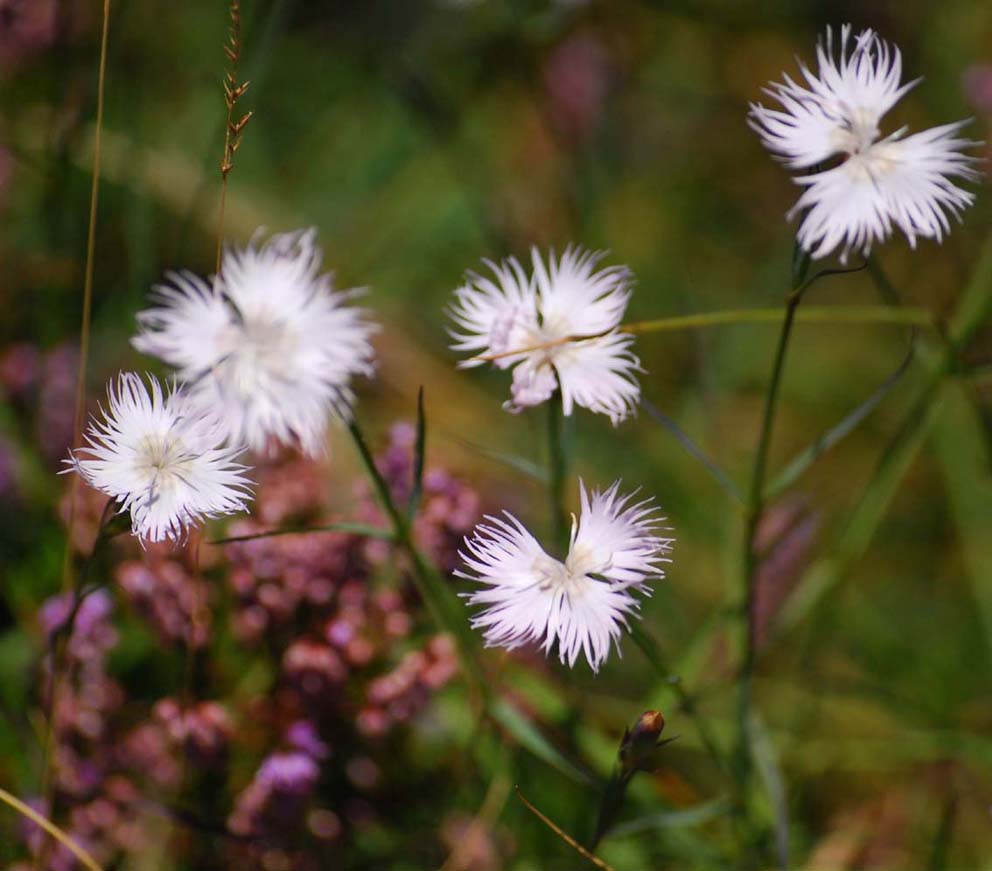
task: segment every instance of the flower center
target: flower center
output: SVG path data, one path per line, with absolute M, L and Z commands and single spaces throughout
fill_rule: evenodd
M 834 145 L 838 150 L 853 156 L 867 152 L 878 138 L 880 133 L 877 123 L 877 113 L 861 107 L 853 108 L 845 105 L 839 113 L 838 125 L 833 134 Z
M 574 593 L 580 590 L 584 576 L 575 574 L 563 563 L 545 554 L 541 554 L 535 560 L 532 566 L 532 571 L 538 582 L 542 591 L 564 591 L 570 593 Z
M 231 326 L 221 341 L 222 355 L 219 365 L 224 368 L 227 383 L 242 396 L 251 396 L 261 390 L 271 389 L 273 378 L 279 379 L 279 373 L 285 371 L 294 346 L 294 335 L 285 323 L 274 317 L 255 317 Z
M 136 471 L 146 477 L 152 490 L 172 489 L 176 482 L 187 478 L 186 471 L 194 457 L 181 440 L 170 433 L 145 436 L 138 445 L 135 463 Z

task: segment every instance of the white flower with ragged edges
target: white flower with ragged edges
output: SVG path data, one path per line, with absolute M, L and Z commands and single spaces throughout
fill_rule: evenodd
M 298 444 L 307 454 L 316 455 L 323 449 L 329 418 L 349 419 L 355 396 L 349 384 L 355 375 L 372 375 L 374 354 L 369 340 L 376 327 L 367 320 L 365 311 L 348 304 L 355 292 L 334 292 L 329 275 L 320 275 L 321 255 L 313 229 L 273 236 L 268 242 L 225 251 L 220 274 L 209 283 L 188 272 L 169 275 L 170 284 L 155 287 L 156 306 L 137 315 L 141 331 L 132 341 L 137 350 L 156 356 L 176 368 L 180 378 L 187 382 L 191 398 L 222 423 L 232 444 L 245 444 L 257 452 L 263 452 L 272 440 L 285 444 Z
M 900 49 L 883 41 L 873 30 L 864 30 L 851 41 L 851 26 L 842 26 L 839 53 L 835 56 L 831 29 L 817 49 L 817 74 L 801 63 L 802 84 L 785 75 L 783 83 L 773 83 L 765 92 L 782 106 L 773 110 L 758 103 L 750 105 L 749 122 L 766 147 L 793 169 L 803 170 L 835 161 L 834 165 L 794 178 L 805 190 L 788 216 L 804 214 L 797 234 L 800 245 L 818 259 L 840 248 L 842 262 L 851 251 L 868 253 L 874 243 L 884 241 L 897 226 L 914 248 L 918 237 L 940 240 L 950 229 L 950 220 L 973 202 L 974 196 L 956 185 L 951 179 L 975 180 L 974 158 L 961 152 L 976 143 L 957 136 L 966 121 L 949 124 L 907 136 L 905 127 L 883 137 L 880 128 L 882 118 L 920 79 L 903 83 Z
M 632 275 L 624 265 L 595 269 L 603 254 L 569 247 L 558 260 L 552 251 L 547 265 L 536 248 L 532 250 L 533 274 L 528 278 L 519 262 L 512 257 L 499 264 L 484 260 L 493 277 L 469 273 L 465 284 L 456 290 L 450 314 L 455 323 L 453 349 L 474 355 L 458 364 L 464 368 L 492 361 L 498 368 L 513 368 L 511 399 L 503 406 L 513 412 L 547 401 L 560 388 L 564 414 L 571 415 L 575 404 L 608 416 L 615 425 L 628 416 L 638 403 L 641 391 L 634 375 L 641 367 L 631 348 L 633 337 L 619 329 L 631 291 Z
M 606 491 L 587 491 L 580 481 L 581 515 L 573 522 L 568 553 L 563 562 L 549 555 L 517 519 L 505 511 L 503 518 L 488 516 L 465 541 L 465 550 L 460 554 L 467 570 L 455 574 L 484 586 L 467 597 L 470 604 L 484 607 L 472 620 L 473 627 L 482 629 L 487 645 L 512 649 L 530 642 L 540 642 L 546 654 L 557 642 L 560 661 L 573 667 L 581 652 L 595 672 L 607 658 L 612 644 L 619 644 L 621 629 L 640 604 L 634 593 L 650 595 L 649 580 L 664 577 L 663 564 L 668 563 L 674 540 L 660 535 L 667 530 L 651 499 L 635 502 L 633 495 L 619 495 L 619 480 Z
M 137 374 L 128 372 L 108 386 L 108 407 L 102 411 L 102 420 L 93 419 L 86 433 L 85 445 L 65 462 L 93 487 L 117 500 L 121 512 L 130 512 L 133 533 L 144 541 L 181 540 L 189 528 L 209 518 L 243 511 L 251 495 L 245 467 L 235 461 L 241 449 L 223 446 L 224 434 L 213 421 L 203 416 L 180 388 L 167 393 L 153 376 L 148 376 L 148 388 Z

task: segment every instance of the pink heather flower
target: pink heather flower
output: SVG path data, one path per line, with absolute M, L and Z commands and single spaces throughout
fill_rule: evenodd
M 828 28 L 825 42 L 817 47 L 817 74 L 801 63 L 802 85 L 785 74 L 783 83 L 771 84 L 765 92 L 782 106 L 772 110 L 757 102 L 750 107 L 749 122 L 767 149 L 793 169 L 804 170 L 827 163 L 835 164 L 794 178 L 805 190 L 788 216 L 803 213 L 797 240 L 815 258 L 821 258 L 840 248 L 843 263 L 851 251 L 868 253 L 874 243 L 884 241 L 896 226 L 915 248 L 917 236 L 941 241 L 950 228 L 949 217 L 960 218 L 960 214 L 975 198 L 950 179 L 975 180 L 974 158 L 961 153 L 963 149 L 977 144 L 956 135 L 967 121 L 948 124 L 907 136 L 905 127 L 883 137 L 879 126 L 883 117 L 920 79 L 903 83 L 900 51 L 867 28 L 851 40 L 851 25 L 841 27 L 839 50 L 835 56 L 832 31 Z
M 93 419 L 86 433 L 86 444 L 65 462 L 93 487 L 120 502 L 120 512 L 130 512 L 133 534 L 144 541 L 180 540 L 191 527 L 206 519 L 244 510 L 250 494 L 250 482 L 244 475 L 245 468 L 235 462 L 239 449 L 223 447 L 216 423 L 209 422 L 180 389 L 165 393 L 156 378 L 148 375 L 148 388 L 135 373 L 123 373 L 108 386 L 108 406 L 100 420 Z
M 497 368 L 513 368 L 511 399 L 503 406 L 512 413 L 545 402 L 560 388 L 564 414 L 571 415 L 575 404 L 605 415 L 616 425 L 632 413 L 640 398 L 640 388 L 633 374 L 641 369 L 637 358 L 630 349 L 634 337 L 618 331 L 631 293 L 632 275 L 625 265 L 595 269 L 603 254 L 569 246 L 559 260 L 552 252 L 546 265 L 537 249 L 532 250 L 533 275 L 528 278 L 517 259 L 510 257 L 501 264 L 485 261 L 494 278 L 469 273 L 465 284 L 455 291 L 455 302 L 449 313 L 455 323 L 453 349 L 474 355 L 458 364 L 463 367 L 478 366 L 490 357 Z
M 569 550 L 564 562 L 551 557 L 517 519 L 504 511 L 505 519 L 490 517 L 466 541 L 462 558 L 469 571 L 455 573 L 485 587 L 467 597 L 470 604 L 484 607 L 472 620 L 472 626 L 483 630 L 487 645 L 512 649 L 532 641 L 540 641 L 546 654 L 557 641 L 560 661 L 573 667 L 581 652 L 596 672 L 609 655 L 611 643 L 618 643 L 622 628 L 639 604 L 633 593 L 650 594 L 648 580 L 665 577 L 662 564 L 668 562 L 674 539 L 659 536 L 663 520 L 650 499 L 633 503 L 633 495 L 620 496 L 618 480 L 607 491 L 589 491 L 581 484 L 581 515 L 573 522 Z
M 176 368 L 181 379 L 188 382 L 191 400 L 218 419 L 231 444 L 245 444 L 256 452 L 264 452 L 271 441 L 298 446 L 312 457 L 322 452 L 329 418 L 349 419 L 355 396 L 349 384 L 354 376 L 373 374 L 373 350 L 369 340 L 375 329 L 361 309 L 348 304 L 356 291 L 334 291 L 330 274 L 320 274 L 322 255 L 314 229 L 273 236 L 268 242 L 225 251 L 220 274 L 209 283 L 189 272 L 168 275 L 170 283 L 155 288 L 156 306 L 138 314 L 140 332 L 131 342 L 138 350 L 157 357 Z

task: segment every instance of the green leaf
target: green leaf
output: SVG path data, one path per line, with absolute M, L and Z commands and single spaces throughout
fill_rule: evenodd
M 913 359 L 915 349 L 912 341 L 906 355 L 895 371 L 882 382 L 873 392 L 838 423 L 822 434 L 805 449 L 794 457 L 768 486 L 764 495 L 764 501 L 771 501 L 787 489 L 818 459 L 856 429 L 859 424 L 864 421 L 898 383 L 908 369 Z
M 407 508 L 407 517 L 411 522 L 419 509 L 422 496 L 426 443 L 426 424 L 424 406 L 424 390 L 422 385 L 418 391 L 416 436 L 413 475 L 410 497 Z
M 934 396 L 937 385 L 935 381 L 920 394 L 900 428 L 888 444 L 868 484 L 849 514 L 847 523 L 828 556 L 814 564 L 780 611 L 774 624 L 776 631 L 786 631 L 805 619 L 843 580 L 852 564 L 862 556 L 880 525 L 903 479 L 914 461 L 934 419 L 936 408 Z
M 751 708 L 748 726 L 748 734 L 752 756 L 771 802 L 776 836 L 776 847 L 780 868 L 785 869 L 789 868 L 789 826 L 788 807 L 785 782 L 777 754 L 766 725 L 756 710 Z
M 480 454 L 485 457 L 505 465 L 538 482 L 546 485 L 548 481 L 548 474 L 546 469 L 540 465 L 528 459 L 512 454 L 483 446 L 465 439 L 457 438 L 457 441 L 467 448 Z
M 948 343 L 936 360 L 929 361 L 930 372 L 902 424 L 886 448 L 867 487 L 851 512 L 848 522 L 830 557 L 815 564 L 780 613 L 775 625 L 784 631 L 804 619 L 814 607 L 821 606 L 825 597 L 840 584 L 851 564 L 862 555 L 878 528 L 904 476 L 912 464 L 934 421 L 941 396 L 940 382 L 956 364 L 957 353 L 992 314 L 992 234 L 987 239 L 978 263 L 948 323 Z
M 657 829 L 673 829 L 690 827 L 704 824 L 727 814 L 733 805 L 727 798 L 721 797 L 687 808 L 648 815 L 615 825 L 610 831 L 610 838 L 620 837 Z
M 503 699 L 498 699 L 489 706 L 488 711 L 493 720 L 505 729 L 510 736 L 522 747 L 576 783 L 586 786 L 598 786 L 597 780 L 593 775 L 570 760 L 549 742 L 533 723 L 519 710 Z
M 989 655 L 992 660 L 992 509 L 992 464 L 981 418 L 968 396 L 966 385 L 950 380 L 944 384 L 942 413 L 933 428 L 933 442 L 943 476 L 948 500 L 957 529 L 965 566 L 975 602 L 984 626 Z
M 391 540 L 395 538 L 393 531 L 361 523 L 340 522 L 319 526 L 276 530 L 212 540 L 207 543 L 214 545 L 221 545 L 281 536 L 326 532 L 332 532 L 349 533 L 374 538 Z
M 388 485 L 376 465 L 372 454 L 357 422 L 352 419 L 348 428 L 378 498 L 393 526 L 394 540 L 398 546 L 407 552 L 413 564 L 412 579 L 427 609 L 438 628 L 451 634 L 456 642 L 462 669 L 483 696 L 488 696 L 490 691 L 478 655 L 478 638 L 470 627 L 465 609 L 448 583 L 424 558 L 416 548 L 407 519 L 395 505 Z
M 674 420 L 666 415 L 652 403 L 643 397 L 640 403 L 651 418 L 674 435 L 676 439 L 693 458 L 700 462 L 724 491 L 740 504 L 744 503 L 743 495 L 734 481 L 711 459 L 691 439 L 677 424 Z

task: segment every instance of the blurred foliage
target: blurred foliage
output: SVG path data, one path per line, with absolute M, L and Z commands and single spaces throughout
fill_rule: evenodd
M 542 484 L 524 471 L 543 462 L 543 414 L 503 414 L 504 374 L 455 371 L 441 313 L 464 270 L 492 257 L 576 241 L 630 265 L 638 279 L 630 319 L 781 304 L 788 286 L 793 231 L 783 218 L 798 191 L 745 126 L 746 107 L 765 83 L 809 56 L 826 23 L 873 27 L 902 48 L 907 74 L 926 77 L 887 121 L 930 126 L 978 113 L 968 135 L 989 140 L 990 107 L 970 106 L 962 83 L 969 68 L 992 61 L 992 5 L 970 2 L 617 2 L 250 0 L 243 5 L 245 108 L 254 111 L 230 177 L 226 236 L 242 243 L 261 225 L 275 232 L 315 224 L 340 285 L 369 287 L 368 303 L 383 320 L 378 378 L 360 387 L 360 414 L 378 444 L 393 418 L 415 418 L 417 389 L 424 386 L 430 451 L 477 486 L 487 507 L 507 507 L 546 531 Z M 923 334 L 909 371 L 861 424 L 799 477 L 771 510 L 814 516 L 816 531 L 798 547 L 781 574 L 785 600 L 854 539 L 858 544 L 825 597 L 767 640 L 758 665 L 757 704 L 783 781 L 793 861 L 809 868 L 981 868 L 992 854 L 992 642 L 989 328 L 986 317 L 936 386 L 926 392 L 942 346 Z M 504 689 L 533 716 L 526 724 L 478 723 L 471 693 L 459 682 L 435 698 L 428 721 L 382 751 L 387 790 L 377 824 L 355 831 L 343 855 L 352 868 L 438 868 L 454 842 L 438 833 L 486 808 L 487 855 L 464 868 L 566 869 L 584 861 L 514 798 L 510 784 L 580 842 L 593 832 L 599 797 L 573 770 L 606 780 L 624 729 L 649 707 L 663 710 L 672 736 L 658 772 L 632 782 L 618 828 L 598 850 L 617 870 L 726 867 L 733 853 L 724 784 L 674 693 L 627 638 L 601 674 L 494 656 Z M 113 3 L 97 255 L 90 396 L 119 368 L 145 365 L 126 343 L 149 289 L 169 269 L 212 270 L 225 113 L 222 90 L 225 3 Z M 99 2 L 52 0 L 52 31 L 0 35 L 0 351 L 26 342 L 48 354 L 78 336 L 93 130 Z M 579 413 L 567 427 L 575 470 L 599 485 L 621 477 L 658 496 L 677 532 L 676 564 L 644 609 L 644 622 L 726 746 L 731 740 L 733 632 L 726 610 L 736 601 L 741 511 L 707 471 L 648 413 L 614 430 L 603 419 Z M 0 403 L 0 438 L 12 468 L 0 470 L 0 782 L 22 796 L 38 793 L 42 753 L 34 670 L 43 643 L 34 612 L 58 588 L 64 540 L 56 453 L 38 447 L 72 400 L 64 391 Z M 645 395 L 733 480 L 747 484 L 776 327 L 748 324 L 638 338 Z M 772 452 L 772 474 L 862 402 L 904 360 L 909 334 L 901 327 L 808 324 L 794 335 Z M 946 319 L 962 296 L 991 224 L 988 185 L 945 244 L 892 242 L 877 252 L 902 301 Z M 182 686 L 182 653 L 165 653 L 132 614 L 112 663 L 136 709 Z M 244 697 L 266 692 L 265 660 L 221 637 L 217 670 Z M 824 279 L 808 295 L 816 305 L 884 302 L 868 273 Z M 331 447 L 334 506 L 346 513 L 358 461 L 342 432 Z M 899 442 L 912 412 L 923 395 L 925 422 Z M 895 452 L 893 479 L 883 488 L 874 470 Z M 254 759 L 233 768 L 231 789 L 245 785 Z M 0 859 L 16 858 L 16 840 L 0 834 Z

